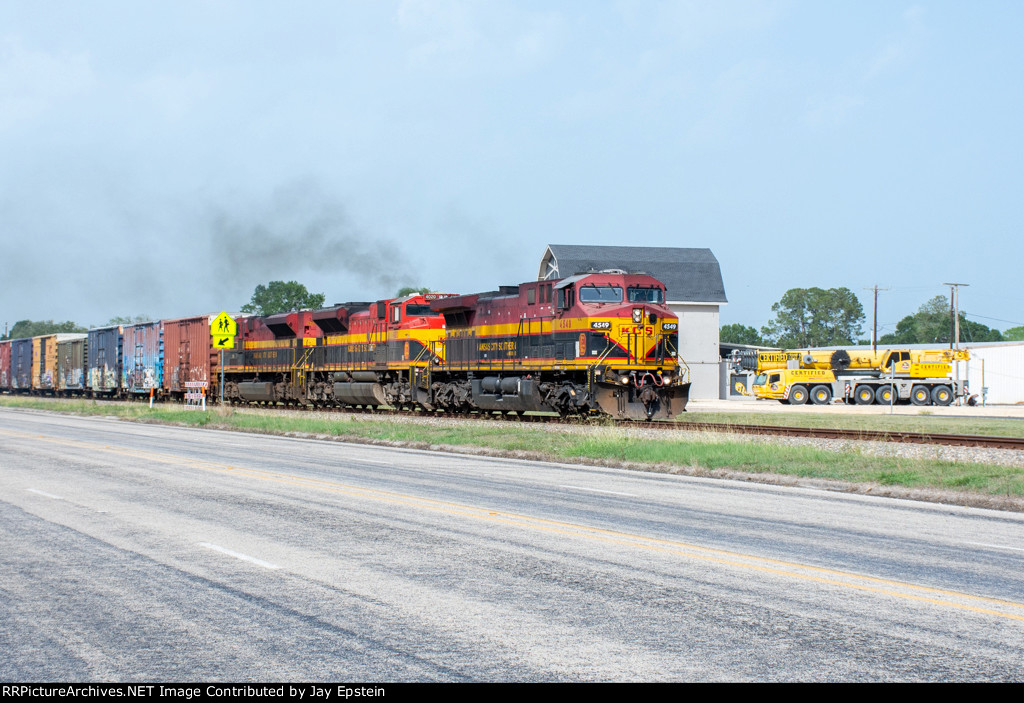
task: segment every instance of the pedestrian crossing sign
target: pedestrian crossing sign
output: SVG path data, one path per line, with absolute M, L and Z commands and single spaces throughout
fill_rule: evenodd
M 210 324 L 210 332 L 215 341 L 219 341 L 226 337 L 234 338 L 237 334 L 237 324 L 233 318 L 226 312 L 223 311 L 213 319 Z M 222 348 L 228 345 L 222 342 L 219 346 Z

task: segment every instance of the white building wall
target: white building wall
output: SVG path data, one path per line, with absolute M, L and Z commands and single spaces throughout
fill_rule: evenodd
M 719 344 L 719 304 L 683 303 L 669 301 L 669 306 L 679 317 L 679 355 L 689 368 L 691 381 L 690 398 L 703 400 L 719 398 L 720 371 Z
M 959 362 L 961 378 L 967 377 L 971 394 L 977 394 L 980 403 L 982 399 L 982 387 L 988 387 L 986 403 L 995 404 L 1015 404 L 1024 403 L 1024 342 L 1017 343 L 995 343 L 991 345 L 966 345 L 971 357 L 968 362 Z

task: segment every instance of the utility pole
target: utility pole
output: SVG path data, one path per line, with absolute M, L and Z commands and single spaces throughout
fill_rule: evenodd
M 959 349 L 959 339 L 960 335 L 959 328 L 959 306 L 958 301 L 959 287 L 964 286 L 966 287 L 970 285 L 965 283 L 942 283 L 951 287 L 951 311 L 953 319 L 951 322 L 951 330 L 952 336 L 951 345 L 951 349 Z
M 951 349 L 959 350 L 959 338 L 960 334 L 959 325 L 959 308 L 958 295 L 960 286 L 969 286 L 969 284 L 963 283 L 943 283 L 943 285 L 949 285 L 951 289 L 951 302 L 953 317 L 953 337 L 951 341 Z M 960 383 L 959 362 L 954 360 L 956 389 L 956 404 L 961 406 L 961 397 L 959 393 Z
M 877 353 L 877 322 L 878 300 L 878 294 L 879 290 L 885 291 L 890 290 L 884 288 L 880 289 L 877 284 L 873 288 L 869 288 L 864 290 L 874 290 L 873 328 L 872 335 L 872 349 L 873 353 Z

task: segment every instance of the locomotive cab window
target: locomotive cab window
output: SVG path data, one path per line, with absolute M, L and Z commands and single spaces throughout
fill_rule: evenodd
M 392 323 L 398 323 L 401 318 L 401 310 L 400 306 L 393 306 L 392 309 Z
M 664 303 L 664 298 L 661 289 L 653 287 L 630 287 L 628 290 L 628 300 L 632 303 L 641 303 L 645 302 L 649 303 L 660 304 Z
M 622 302 L 623 296 L 622 287 L 609 285 L 598 286 L 592 284 L 585 285 L 580 288 L 579 296 L 582 303 L 615 303 Z
M 406 307 L 406 317 L 437 317 L 441 316 L 441 313 L 431 309 L 430 305 L 424 304 L 408 304 Z
M 533 288 L 527 289 L 527 303 L 531 305 L 536 303 L 536 293 L 537 289 Z

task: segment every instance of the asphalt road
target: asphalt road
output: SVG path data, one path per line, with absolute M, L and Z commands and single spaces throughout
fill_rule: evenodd
M 604 681 L 643 680 L 1023 680 L 1024 676 L 1024 515 L 728 481 L 351 445 L 333 442 L 153 426 L 0 408 L 0 680 L 13 680 Z

